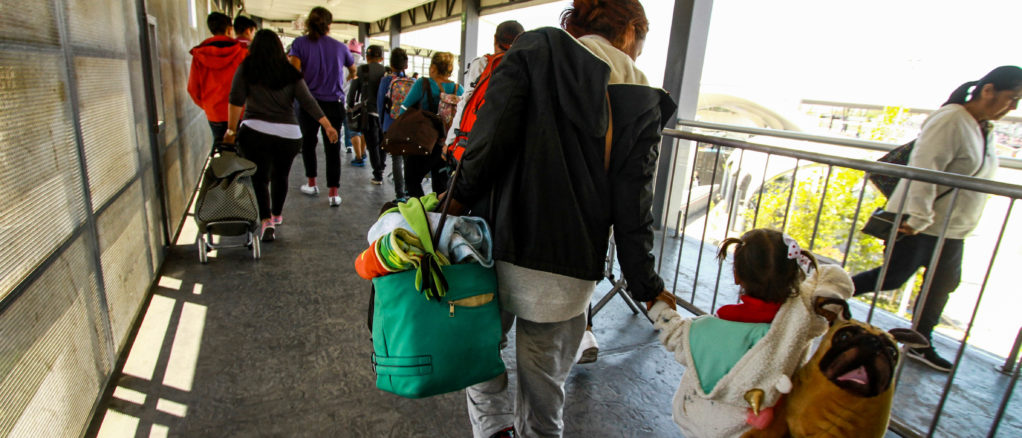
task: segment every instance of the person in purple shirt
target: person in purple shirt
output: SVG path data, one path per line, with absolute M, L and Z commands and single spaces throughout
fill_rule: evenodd
M 333 126 L 341 126 L 345 113 L 343 105 L 345 95 L 341 87 L 344 81 L 344 70 L 347 69 L 349 79 L 355 75 L 355 63 L 354 58 L 345 44 L 328 36 L 333 14 L 325 8 L 315 7 L 310 12 L 306 21 L 306 34 L 294 40 L 288 55 L 290 62 L 302 73 L 311 93 Z M 320 124 L 304 111 L 299 113 L 299 122 L 303 137 L 302 156 L 308 182 L 299 189 L 307 195 L 315 195 L 320 192 L 316 182 L 317 172 L 316 149 L 320 128 Z M 335 207 L 340 205 L 339 187 L 341 167 L 340 142 L 330 142 L 324 134 L 328 196 L 329 206 Z

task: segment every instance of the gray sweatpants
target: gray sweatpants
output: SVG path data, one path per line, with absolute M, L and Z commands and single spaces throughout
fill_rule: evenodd
M 513 408 L 507 389 L 508 382 L 507 372 L 491 380 L 466 388 L 467 404 L 475 438 L 487 438 L 498 431 L 513 425 L 518 435 L 525 438 L 540 437 L 560 437 L 563 430 L 563 407 L 565 398 L 564 383 L 572 367 L 587 322 L 585 312 L 566 321 L 551 323 L 538 323 L 517 318 L 515 359 L 517 366 L 516 378 L 518 387 Z M 505 337 L 516 317 L 507 312 L 502 312 Z

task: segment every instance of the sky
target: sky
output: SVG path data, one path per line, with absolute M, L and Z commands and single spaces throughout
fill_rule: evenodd
M 701 93 L 725 93 L 750 99 L 785 114 L 796 111 L 799 100 L 808 99 L 933 109 L 939 106 L 960 83 L 978 79 L 998 65 L 1022 65 L 1022 24 L 1022 0 L 871 0 L 841 1 L 829 0 L 717 0 L 713 5 L 701 84 Z M 651 24 L 644 51 L 636 62 L 654 85 L 662 84 L 673 6 L 671 0 L 641 1 Z M 558 26 L 559 15 L 571 2 L 557 2 L 481 17 L 479 54 L 492 51 L 492 36 L 498 22 L 516 19 L 527 29 L 543 26 Z M 402 34 L 402 43 L 456 52 L 460 51 L 460 23 Z M 1022 116 L 1022 111 L 1015 111 L 1012 116 Z

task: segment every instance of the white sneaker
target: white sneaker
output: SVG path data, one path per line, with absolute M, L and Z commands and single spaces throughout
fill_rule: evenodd
M 329 198 L 329 204 L 331 207 L 335 207 L 340 206 L 341 202 L 342 201 L 340 196 L 332 196 L 330 197 Z
M 586 330 L 583 335 L 576 358 L 576 363 L 581 364 L 591 363 L 597 361 L 599 348 L 595 336 L 591 330 Z
M 318 186 L 310 186 L 306 184 L 301 186 L 300 189 L 301 192 L 307 195 L 314 196 L 319 194 L 319 191 Z

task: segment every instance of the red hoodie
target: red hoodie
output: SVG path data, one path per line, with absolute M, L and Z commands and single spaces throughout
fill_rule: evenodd
M 208 120 L 212 122 L 223 122 L 228 120 L 228 98 L 233 78 L 236 70 L 248 53 L 241 43 L 232 38 L 222 35 L 216 35 L 204 41 L 199 45 L 191 49 L 190 53 L 193 57 L 189 76 L 188 91 L 194 102 L 205 111 Z

